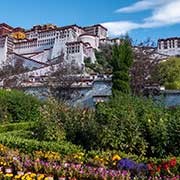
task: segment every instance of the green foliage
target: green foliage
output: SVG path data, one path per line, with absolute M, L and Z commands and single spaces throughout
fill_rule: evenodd
M 173 152 L 171 153 L 177 156 L 179 156 L 180 154 L 180 108 L 178 105 L 177 107 L 173 107 L 168 110 L 169 112 L 169 120 L 167 125 L 168 141 L 168 145 L 167 147 L 169 152 Z
M 65 139 L 76 145 L 80 145 L 87 150 L 96 149 L 108 151 L 108 150 L 122 152 L 129 154 L 135 154 L 139 156 L 154 157 L 163 157 L 171 154 L 176 155 L 180 154 L 179 137 L 177 134 L 179 131 L 179 123 L 180 111 L 179 109 L 171 110 L 155 103 L 150 99 L 146 99 L 129 95 L 129 94 L 118 93 L 109 102 L 97 104 L 96 112 L 86 109 L 81 109 L 69 107 L 67 105 L 51 101 L 46 104 L 41 110 L 42 117 L 34 130 L 33 131 L 35 136 L 32 137 L 39 139 L 48 141 L 61 142 Z
M 131 46 L 130 41 L 127 36 L 125 38 L 120 45 L 114 45 L 112 55 L 112 59 L 111 64 L 113 68 L 113 72 L 112 81 L 113 85 L 112 86 L 112 92 L 114 96 L 118 91 L 120 92 L 129 93 L 130 91 L 130 86 L 129 69 L 131 68 L 133 61 L 133 52 Z
M 126 81 L 125 82 L 130 80 L 130 78 L 128 72 L 122 71 L 115 71 L 113 74 L 113 78 L 114 80 L 118 80 L 121 79 L 122 81 Z
M 86 157 L 87 159 L 96 157 L 97 156 L 104 159 L 109 159 L 109 160 L 111 159 L 112 161 L 112 157 L 115 155 L 119 155 L 121 159 L 124 158 L 128 158 L 137 162 L 147 162 L 148 160 L 148 158 L 146 158 L 143 156 L 139 156 L 134 154 L 128 153 L 128 154 L 119 150 L 105 150 L 107 151 L 101 150 L 91 150 L 86 152 Z
M 151 99 L 145 99 L 128 95 L 123 94 L 119 94 L 112 99 L 107 103 L 99 104 L 97 108 L 96 116 L 98 124 L 99 130 L 99 148 L 107 149 L 124 151 L 125 153 L 142 154 L 148 157 L 154 156 L 158 157 L 162 157 L 171 153 L 173 154 L 170 149 L 173 143 L 170 139 L 170 131 L 173 137 L 175 137 L 175 133 L 172 133 L 173 131 L 169 129 L 169 125 L 171 121 L 169 113 L 165 108 L 155 104 Z M 177 149 L 180 147 L 177 143 Z
M 110 101 L 109 103 L 101 104 L 97 107 L 96 117 L 99 124 L 99 144 L 100 148 L 115 150 L 125 151 L 127 153 L 132 152 L 130 153 L 145 154 L 146 150 L 147 143 L 145 141 L 141 133 L 140 128 L 140 124 L 137 119 L 135 110 L 132 103 L 131 102 L 130 97 L 128 97 L 124 95 L 120 96 L 117 96 Z
M 100 51 L 95 51 L 95 53 L 96 59 L 98 64 L 103 65 L 101 66 L 105 69 L 103 70 L 110 68 L 111 68 L 111 67 L 110 63 L 112 59 L 112 54 L 113 46 L 111 45 L 105 44 L 107 45 L 100 45 Z
M 20 137 L 24 139 L 34 139 L 34 137 L 32 131 L 28 130 L 12 130 L 14 131 L 9 131 L 1 133 L 0 135 L 4 136 L 5 134 L 5 136 Z
M 129 94 L 120 93 L 117 91 L 116 95 L 108 102 L 98 104 L 96 111 L 87 109 L 81 109 L 70 107 L 63 103 L 59 103 L 53 100 L 49 100 L 42 103 L 32 97 L 16 91 L 11 92 L 3 91 L 4 93 L 0 98 L 0 103 L 5 106 L 0 106 L 2 108 L 6 107 L 2 113 L 5 112 L 7 118 L 1 126 L 0 124 L 0 143 L 4 144 L 11 148 L 19 148 L 21 151 L 30 153 L 31 151 L 38 150 L 42 150 L 46 151 L 50 150 L 59 152 L 65 154 L 82 150 L 81 146 L 88 151 L 93 149 L 102 152 L 121 152 L 129 155 L 134 154 L 138 156 L 155 157 L 164 157 L 168 155 L 172 155 L 179 156 L 180 152 L 180 107 L 167 109 L 159 104 L 155 104 L 151 99 L 145 99 L 141 97 L 136 97 Z M 18 122 L 18 119 L 13 122 L 17 123 L 6 123 L 10 121 L 8 116 L 13 117 L 23 117 L 19 120 L 23 120 L 31 111 L 33 115 L 35 111 L 36 116 L 31 116 L 31 121 L 23 122 Z M 127 72 L 120 71 L 116 71 L 113 76 L 119 81 L 118 77 L 122 77 L 121 87 L 124 81 L 129 79 Z M 21 96 L 30 98 L 29 106 L 33 106 L 32 102 L 35 102 L 36 111 L 32 108 L 26 107 L 21 107 L 25 101 Z M 10 93 L 15 93 L 16 95 L 21 97 L 20 100 L 13 95 Z M 17 110 L 10 111 L 8 107 L 13 107 Z M 17 107 L 16 107 L 14 102 L 18 102 Z M 4 97 L 4 104 L 1 102 Z M 25 114 L 27 110 L 27 115 Z
M 103 73 L 103 71 L 102 66 L 97 63 L 91 63 L 85 62 L 86 71 L 88 72 L 92 72 L 90 71 L 93 70 L 93 72 L 99 73 Z M 90 69 L 87 69 L 88 68 Z
M 87 65 L 91 64 L 91 58 L 85 58 L 84 61 L 85 65 Z
M 164 86 L 168 89 L 180 89 L 180 70 L 179 72 L 180 66 L 180 58 L 174 58 L 176 57 L 172 58 L 171 58 L 166 61 L 159 63 L 154 70 L 152 74 L 152 79 L 157 82 Z
M 37 124 L 37 128 L 36 129 L 35 127 L 33 131 L 35 136 L 38 140 L 55 141 L 59 141 L 58 142 L 66 139 L 71 142 L 75 144 L 83 146 L 85 149 L 89 149 L 96 145 L 94 140 L 97 139 L 98 134 L 96 125 L 96 121 L 94 116 L 94 112 L 90 110 L 74 108 L 70 107 L 63 103 L 57 103 L 59 102 L 53 100 L 49 100 L 43 107 L 41 110 L 41 117 Z
M 81 145 L 86 149 L 90 149 L 96 147 L 96 142 L 98 135 L 97 124 L 95 119 L 94 112 L 90 110 L 84 109 L 69 108 L 66 112 L 66 113 L 63 123 L 64 129 L 66 130 L 66 134 L 67 140 L 68 140 L 75 144 Z
M 5 134 L 1 134 L 0 139 L 0 143 L 1 143 L 6 146 L 13 149 L 18 149 L 22 152 L 30 154 L 34 151 L 40 150 L 47 151 L 52 151 L 61 153 L 63 155 L 74 153 L 81 152 L 83 151 L 81 147 L 74 145 L 69 142 L 63 141 L 57 143 L 57 142 L 38 141 L 37 140 L 29 139 L 25 139 L 20 137 L 16 137 L 11 135 Z
M 41 102 L 36 98 L 30 95 L 25 94 L 22 92 L 13 90 L 9 91 L 5 90 L 0 90 L 0 121 L 3 122 L 13 122 L 28 121 L 32 121 L 36 120 L 39 116 L 39 108 L 41 104 Z
M 175 89 L 179 90 L 180 88 L 180 81 L 176 80 L 178 81 L 169 82 L 165 82 L 164 85 L 166 89 Z
M 35 127 L 35 122 L 21 122 L 19 123 L 11 123 L 0 125 L 0 133 L 9 131 L 20 130 L 27 130 Z
M 114 77 L 113 80 L 113 84 L 112 88 L 113 92 L 113 95 L 117 94 L 118 92 L 129 93 L 130 92 L 130 88 L 129 84 L 125 81 L 118 79 L 120 80 L 116 79 L 114 81 Z
M 33 129 L 33 131 L 38 140 L 53 141 L 60 141 L 65 139 L 65 133 L 62 122 L 61 111 L 62 113 L 61 108 L 62 108 L 61 104 L 58 104 L 58 102 L 50 99 L 41 107 L 40 113 L 40 117 L 38 122 L 37 123 L 37 127 Z
M 99 50 L 95 50 L 96 63 L 95 61 L 95 63 L 91 63 L 91 62 L 90 58 L 87 58 L 84 60 L 86 68 L 87 68 L 86 71 L 93 70 L 93 72 L 100 73 L 100 74 L 105 73 L 110 73 L 112 72 L 112 68 L 110 63 L 112 58 L 112 50 L 113 46 L 112 45 L 104 44 L 100 44 Z
M 126 39 L 124 39 L 120 45 L 114 45 L 113 49 L 112 60 L 111 64 L 113 68 L 113 71 L 117 71 L 121 70 L 128 71 L 131 66 L 132 66 L 133 60 L 133 52 L 131 46 L 130 41 L 127 36 Z

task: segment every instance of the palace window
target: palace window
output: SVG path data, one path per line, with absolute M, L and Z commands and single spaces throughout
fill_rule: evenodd
M 161 43 L 159 43 L 158 46 L 159 49 L 161 49 Z
M 76 52 L 74 51 L 74 47 L 72 47 L 72 53 Z
M 171 41 L 168 41 L 169 47 L 170 49 L 171 47 Z
M 173 39 L 172 44 L 173 48 L 175 48 L 175 44 Z
M 177 43 L 177 47 L 180 48 L 180 39 L 178 39 Z
M 167 49 L 167 41 L 164 41 L 164 49 Z

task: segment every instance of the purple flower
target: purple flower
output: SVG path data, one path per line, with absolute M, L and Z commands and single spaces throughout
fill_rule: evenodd
M 118 169 L 125 170 L 132 170 L 136 169 L 136 163 L 133 161 L 127 158 L 122 158 L 124 159 L 119 160 L 117 164 Z
M 143 163 L 139 163 L 138 165 L 137 163 L 137 172 L 144 172 L 148 170 L 147 165 Z

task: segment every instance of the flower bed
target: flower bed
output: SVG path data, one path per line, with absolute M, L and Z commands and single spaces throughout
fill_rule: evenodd
M 166 161 L 161 161 L 155 162 L 151 161 L 145 164 L 143 163 L 137 163 L 134 161 L 127 158 L 120 158 L 117 154 L 112 157 L 109 160 L 96 156 L 89 161 L 87 160 L 83 162 L 83 158 L 87 154 L 81 153 L 72 154 L 67 156 L 62 156 L 58 153 L 54 152 L 47 152 L 37 151 L 32 153 L 32 155 L 20 154 L 18 150 L 12 150 L 0 144 L 0 180 L 13 180 L 17 179 L 26 180 L 51 180 L 55 179 L 64 180 L 101 180 L 130 180 L 132 179 L 137 180 L 142 179 L 147 180 L 162 179 L 173 180 L 180 179 L 180 177 L 177 172 L 179 172 L 179 164 L 177 164 L 176 157 Z M 104 167 L 103 163 L 106 164 Z

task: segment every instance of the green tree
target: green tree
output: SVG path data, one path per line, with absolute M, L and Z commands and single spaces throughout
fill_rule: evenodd
M 130 82 L 129 71 L 132 65 L 133 61 L 133 53 L 131 45 L 131 42 L 128 36 L 126 36 L 123 40 L 120 45 L 116 44 L 115 44 L 113 48 L 111 65 L 113 69 L 112 84 L 113 82 L 112 91 L 112 92 L 114 96 L 116 92 L 130 93 Z
M 168 89 L 180 89 L 180 58 L 176 58 L 175 57 L 171 58 L 166 61 L 164 61 L 158 64 L 154 70 L 152 74 L 152 79 L 161 85 L 163 85 Z

